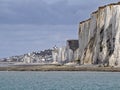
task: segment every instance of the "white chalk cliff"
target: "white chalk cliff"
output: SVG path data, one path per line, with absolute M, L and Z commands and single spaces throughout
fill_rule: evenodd
M 85 21 L 81 22 L 80 21 L 79 30 L 79 53 L 80 63 L 83 64 L 101 64 L 111 66 L 120 66 L 120 2 L 118 3 L 116 3 L 103 6 L 98 8 L 98 10 L 92 13 L 90 17 L 91 18 Z

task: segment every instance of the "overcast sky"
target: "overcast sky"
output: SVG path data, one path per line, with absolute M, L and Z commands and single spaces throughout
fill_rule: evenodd
M 78 26 L 79 22 L 88 18 L 89 18 L 91 12 L 97 10 L 98 6 L 99 6 L 114 2 L 118 2 L 120 0 L 0 0 L 0 58 L 17 55 L 19 55 L 30 52 L 34 51 L 38 51 L 51 48 L 55 45 L 60 46 L 58 47 L 63 46 L 66 44 L 66 40 L 71 39 L 76 39 L 78 38 L 77 34 L 78 30 Z

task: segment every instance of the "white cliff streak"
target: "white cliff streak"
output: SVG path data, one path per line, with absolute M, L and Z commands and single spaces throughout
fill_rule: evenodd
M 53 49 L 52 53 L 53 59 L 53 63 L 64 63 L 62 64 L 72 62 L 79 60 L 79 49 L 78 40 L 67 40 L 67 45 L 63 47 L 61 47 L 59 48 L 55 46 Z
M 90 19 L 86 20 L 87 21 L 80 22 L 79 29 L 79 55 L 81 63 L 82 64 L 102 64 L 112 66 L 120 66 L 120 32 L 120 3 L 115 3 L 117 4 L 111 4 L 101 7 L 99 7 L 97 11 L 92 13 Z

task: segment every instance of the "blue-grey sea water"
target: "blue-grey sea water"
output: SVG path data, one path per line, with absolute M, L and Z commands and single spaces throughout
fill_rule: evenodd
M 8 72 L 3 71 L 1 72 L 0 73 L 0 90 L 120 90 L 120 73 L 118 72 L 12 72 L 8 71 Z

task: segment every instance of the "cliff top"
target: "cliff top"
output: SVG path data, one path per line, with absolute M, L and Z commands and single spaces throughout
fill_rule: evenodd
M 80 24 L 82 24 L 83 23 L 91 20 L 91 18 L 88 19 L 84 21 L 81 21 Z
M 108 6 L 119 5 L 120 5 L 120 2 L 116 3 L 113 3 L 102 6 L 98 7 L 98 10 L 97 10 L 91 13 L 94 14 L 98 13 L 98 11 L 102 9 L 103 9 Z M 80 22 L 80 24 L 81 24 L 85 22 L 90 20 L 91 18 L 88 19 Z

